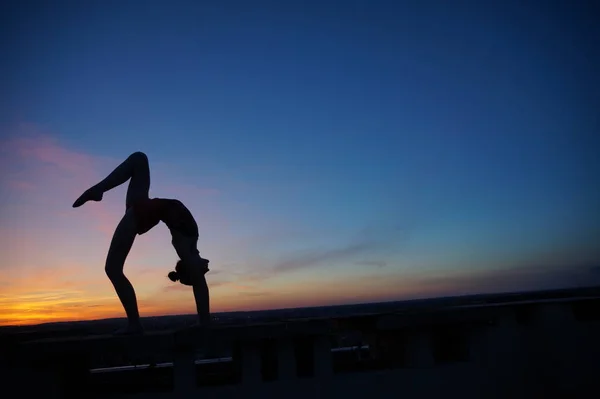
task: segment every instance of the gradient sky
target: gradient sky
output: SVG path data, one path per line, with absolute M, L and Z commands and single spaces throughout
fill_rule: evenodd
M 213 312 L 333 304 L 600 284 L 600 98 L 597 14 L 582 2 L 496 1 L 96 1 L 5 1 L 1 7 L 0 120 L 1 147 L 0 248 L 0 325 L 125 316 L 103 268 L 112 233 L 124 211 L 125 186 L 106 194 L 103 201 L 72 210 L 73 200 L 135 150 L 148 153 L 152 172 L 151 196 L 180 199 L 192 210 L 200 227 L 199 251 L 212 262 L 208 276 Z M 124 270 L 136 287 L 142 316 L 195 312 L 191 290 L 165 278 L 177 259 L 166 227 L 162 224 L 137 239 Z

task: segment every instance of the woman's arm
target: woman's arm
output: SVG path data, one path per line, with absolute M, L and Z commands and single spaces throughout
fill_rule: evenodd
M 210 314 L 209 291 L 208 287 L 204 274 L 200 277 L 194 278 L 193 289 L 196 305 L 198 316 L 198 320 L 200 325 L 204 326 L 210 324 Z
M 200 325 L 205 325 L 209 323 L 210 319 L 210 312 L 209 291 L 205 276 L 208 271 L 208 260 L 201 258 L 196 248 L 197 238 L 192 238 L 184 236 L 176 231 L 172 231 L 172 244 L 183 263 L 191 279 Z

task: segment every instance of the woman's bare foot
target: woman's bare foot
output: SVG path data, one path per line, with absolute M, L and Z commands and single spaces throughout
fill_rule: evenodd
M 103 197 L 103 193 L 100 191 L 96 190 L 92 187 L 84 192 L 73 204 L 74 208 L 82 206 L 82 205 L 88 201 L 93 201 L 97 202 L 101 201 Z

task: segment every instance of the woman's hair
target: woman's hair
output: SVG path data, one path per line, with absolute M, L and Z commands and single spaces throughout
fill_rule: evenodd
M 171 281 L 176 282 L 179 280 L 179 273 L 175 271 L 172 271 L 168 273 L 168 277 Z
M 168 277 L 171 281 L 175 282 L 179 281 L 182 284 L 187 285 L 191 285 L 191 280 L 188 272 L 185 265 L 182 260 L 178 260 L 176 264 L 175 271 L 168 272 Z

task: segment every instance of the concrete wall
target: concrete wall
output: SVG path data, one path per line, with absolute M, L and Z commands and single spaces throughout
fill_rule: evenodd
M 306 324 L 258 326 L 217 332 L 209 336 L 192 333 L 176 337 L 164 335 L 146 337 L 135 344 L 120 343 L 133 351 L 145 351 L 151 346 L 172 345 L 175 364 L 173 372 L 174 390 L 168 393 L 115 395 L 109 397 L 137 398 L 206 397 L 220 398 L 285 396 L 290 398 L 321 397 L 411 397 L 420 398 L 448 396 L 466 398 L 561 398 L 590 397 L 587 392 L 600 392 L 600 322 L 597 315 L 598 298 L 581 298 L 575 301 L 567 300 L 456 308 L 436 312 L 356 318 L 355 323 L 371 343 L 374 359 L 399 359 L 393 369 L 340 374 L 334 372 L 329 335 L 332 331 L 332 321 L 323 320 Z M 11 367 L 3 372 L 4 386 L 11 386 L 24 397 L 42 394 L 46 397 L 65 397 L 65 391 L 61 389 L 59 375 L 68 380 L 71 385 L 84 378 L 70 360 L 71 369 L 57 374 L 60 367 L 51 365 L 63 354 L 95 352 L 116 344 L 113 338 L 83 341 L 37 342 L 20 352 L 20 368 Z M 197 388 L 192 352 L 195 344 L 209 345 L 212 343 L 237 345 L 236 362 L 242 370 L 240 384 L 213 388 Z M 269 382 L 262 382 L 259 343 L 266 338 L 274 339 L 279 379 Z M 296 356 L 304 354 L 294 350 L 293 341 L 300 336 L 310 343 L 314 374 L 313 378 L 298 378 Z M 46 354 L 45 366 L 34 371 L 22 360 L 39 353 Z M 72 398 L 90 396 L 81 392 L 71 391 Z M 353 326 L 350 318 L 346 326 Z M 455 331 L 448 335 L 443 331 Z

